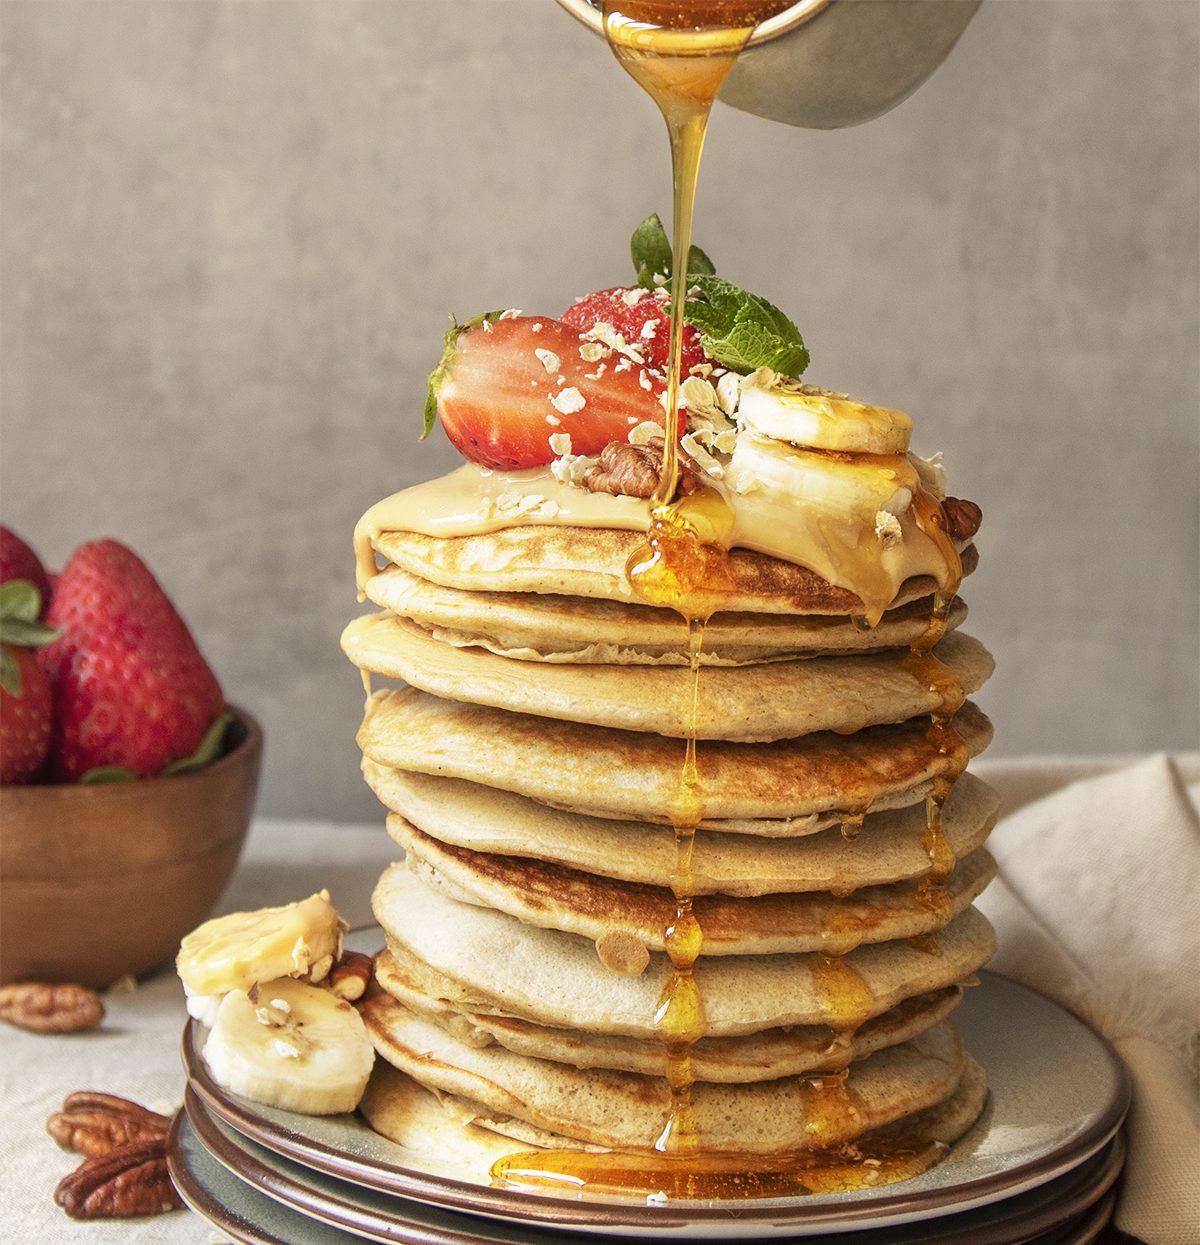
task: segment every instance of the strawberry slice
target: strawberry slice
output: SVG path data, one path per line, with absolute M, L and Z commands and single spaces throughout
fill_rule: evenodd
M 562 315 L 563 321 L 583 333 L 601 322 L 607 322 L 628 341 L 640 344 L 645 362 L 652 368 L 665 372 L 668 364 L 669 336 L 669 292 L 665 289 L 651 290 L 640 287 L 615 287 L 591 294 L 577 302 Z M 702 348 L 698 330 L 690 324 L 684 326 L 681 373 L 685 378 L 693 367 L 710 361 Z
M 579 329 L 557 320 L 538 317 L 495 317 L 494 313 L 448 332 L 442 361 L 432 374 L 426 410 L 426 434 L 439 417 L 448 438 L 467 459 L 495 469 L 510 470 L 547 464 L 557 457 L 548 440 L 555 434 L 568 433 L 574 454 L 595 455 L 612 440 L 625 440 L 631 427 L 644 422 L 664 423 L 664 412 L 659 397 L 664 385 L 641 362 L 636 347 L 626 352 L 580 334 Z

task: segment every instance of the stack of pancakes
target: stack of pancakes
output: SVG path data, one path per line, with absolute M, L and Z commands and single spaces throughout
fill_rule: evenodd
M 388 829 L 404 856 L 380 878 L 373 905 L 387 940 L 363 1014 L 383 1061 L 362 1108 L 375 1128 L 407 1144 L 471 1137 L 482 1157 L 530 1147 L 651 1150 L 672 1104 L 655 1014 L 672 973 L 663 937 L 674 916 L 675 806 L 693 695 L 686 623 L 671 610 L 631 602 L 624 566 L 645 539 L 635 532 L 529 523 L 464 537 L 373 532 L 373 549 L 388 564 L 364 584 L 380 612 L 353 621 L 343 636 L 344 651 L 361 670 L 405 684 L 370 696 L 359 737 L 366 780 L 389 810 Z M 703 944 L 695 972 L 704 1007 L 704 1036 L 691 1047 L 694 1116 L 705 1149 L 760 1155 L 834 1149 L 888 1135 L 951 1142 L 979 1115 L 986 1086 L 949 1019 L 965 984 L 993 951 L 992 930 L 971 904 L 995 872 L 985 844 L 998 799 L 972 774 L 960 777 L 944 806 L 944 832 L 958 864 L 941 886 L 917 885 L 932 872 L 925 800 L 960 765 L 928 728 L 941 700 L 903 662 L 927 630 L 933 581 L 910 578 L 875 629 L 855 622 L 862 603 L 800 566 L 735 549 L 731 595 L 705 627 L 694 728 L 704 805 L 690 865 Z M 993 665 L 982 645 L 958 631 L 967 611 L 956 600 L 936 654 L 969 695 L 984 683 Z M 976 756 L 990 741 L 989 721 L 968 701 L 953 721 L 966 752 Z

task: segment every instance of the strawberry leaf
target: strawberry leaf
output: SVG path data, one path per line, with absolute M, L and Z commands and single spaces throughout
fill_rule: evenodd
M 36 622 L 41 610 L 41 594 L 32 582 L 22 579 L 13 579 L 0 586 L 0 620 L 11 620 L 27 622 Z
M 451 315 L 452 327 L 445 334 L 443 351 L 438 363 L 429 375 L 426 400 L 424 408 L 424 422 L 421 440 L 426 439 L 436 424 L 438 408 L 438 397 L 459 337 L 468 330 L 486 321 L 491 322 L 500 318 L 502 311 L 491 311 L 482 314 L 461 325 L 455 317 Z
M 99 785 L 106 785 L 137 781 L 136 775 L 127 769 L 117 766 L 99 766 L 89 770 L 80 777 L 79 784 L 88 786 Z
M 631 254 L 639 285 L 651 289 L 656 288 L 655 275 L 669 280 L 673 267 L 673 255 L 672 246 L 659 216 L 656 212 L 644 219 L 636 228 L 631 239 Z M 703 250 L 694 245 L 689 248 L 688 261 L 688 274 L 715 274 L 715 266 Z
M 9 650 L 4 648 L 0 650 L 0 687 L 11 696 L 20 697 L 21 693 L 21 681 L 19 664 Z
M 809 364 L 809 354 L 795 324 L 769 301 L 710 274 L 696 274 L 693 279 L 705 300 L 690 299 L 685 303 L 684 318 L 700 330 L 702 347 L 712 360 L 737 372 L 746 374 L 764 366 L 785 376 L 799 376 Z
M 54 628 L 40 622 L 9 618 L 0 618 L 0 641 L 24 648 L 39 648 L 51 643 L 62 634 L 61 629 Z
M 162 774 L 166 776 L 197 770 L 211 763 L 219 754 L 226 729 L 233 720 L 233 715 L 228 711 L 223 711 L 207 730 L 194 753 L 187 757 L 171 762 L 163 769 Z

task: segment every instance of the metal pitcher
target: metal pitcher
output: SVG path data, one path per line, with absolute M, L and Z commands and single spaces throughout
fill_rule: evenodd
M 719 99 L 738 109 L 770 119 L 810 128 L 831 129 L 861 124 L 887 112 L 915 91 L 946 58 L 982 0 L 803 0 L 760 24 L 725 82 Z M 602 36 L 604 25 L 599 0 L 558 0 L 561 6 Z

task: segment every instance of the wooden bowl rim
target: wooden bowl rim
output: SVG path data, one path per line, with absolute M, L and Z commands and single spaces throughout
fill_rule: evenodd
M 156 775 L 137 779 L 133 782 L 87 785 L 77 783 L 45 783 L 7 784 L 2 788 L 5 800 L 15 798 L 31 802 L 37 800 L 39 792 L 53 793 L 56 799 L 80 799 L 95 800 L 127 798 L 131 790 L 146 791 L 158 790 L 164 784 L 198 784 L 253 757 L 261 751 L 263 740 L 262 728 L 256 718 L 243 707 L 230 703 L 224 707 L 244 729 L 245 737 L 226 753 L 199 769 L 171 775 Z

